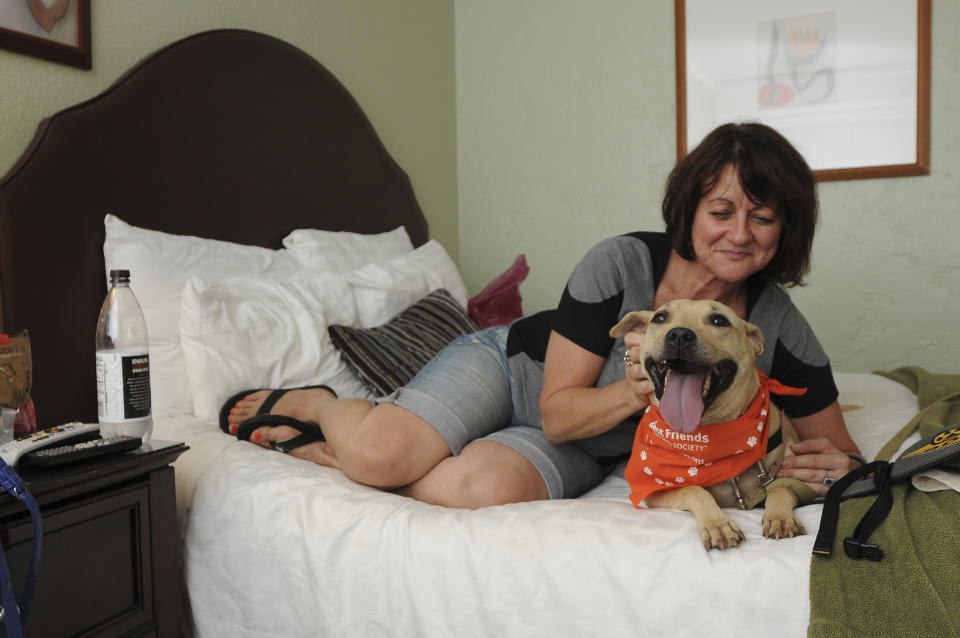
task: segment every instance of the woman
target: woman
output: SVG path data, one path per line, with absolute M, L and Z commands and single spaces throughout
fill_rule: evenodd
M 625 348 L 636 362 L 640 337 L 628 335 L 626 344 L 609 338 L 608 330 L 629 310 L 651 309 L 678 297 L 720 300 L 764 331 L 769 351 L 756 362 L 766 374 L 789 386 L 809 388 L 805 396 L 779 399 L 779 406 L 791 417 L 801 438 L 780 474 L 806 482 L 818 495 L 855 465 L 856 447 L 844 425 L 829 363 L 810 328 L 779 286 L 798 285 L 808 270 L 818 207 L 812 173 L 798 152 L 780 135 L 761 123 L 721 125 L 675 167 L 668 180 L 663 206 L 667 234 L 635 233 L 607 239 L 590 250 L 571 275 L 558 308 L 459 339 L 442 351 L 405 387 L 379 400 L 339 399 L 325 387 L 278 393 L 262 390 L 235 402 L 223 426 L 232 431 L 260 411 L 318 424 L 326 440 L 299 447 L 291 453 L 325 466 L 340 468 L 350 479 L 436 504 L 470 508 L 529 500 L 576 497 L 594 486 L 630 452 L 639 414 L 648 403 L 652 385 L 638 366 L 625 366 Z M 296 437 L 296 429 L 278 426 L 253 429 L 249 440 L 264 446 Z

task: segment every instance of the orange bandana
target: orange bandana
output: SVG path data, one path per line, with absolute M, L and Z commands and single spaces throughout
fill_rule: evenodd
M 799 396 L 805 393 L 806 389 L 791 388 L 767 377 L 758 370 L 760 388 L 755 399 L 743 415 L 730 422 L 698 427 L 689 433 L 677 432 L 666 423 L 655 406 L 649 405 L 636 432 L 632 453 L 625 471 L 625 478 L 632 489 L 630 499 L 637 508 L 649 494 L 666 489 L 688 485 L 710 486 L 736 476 L 765 456 L 769 432 L 768 421 L 770 394 Z

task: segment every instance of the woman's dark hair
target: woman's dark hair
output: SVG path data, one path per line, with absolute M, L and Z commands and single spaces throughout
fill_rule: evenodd
M 771 208 L 782 218 L 783 222 L 777 253 L 759 275 L 768 281 L 785 286 L 802 285 L 804 276 L 809 272 L 812 243 L 818 217 L 818 205 L 815 182 L 811 170 L 799 152 L 780 134 L 768 126 L 757 123 L 732 123 L 719 126 L 708 135 L 674 167 L 667 181 L 662 210 L 668 233 L 678 254 L 689 261 L 695 259 L 692 237 L 693 220 L 700 199 L 716 185 L 725 167 L 732 165 L 746 194 L 753 203 Z

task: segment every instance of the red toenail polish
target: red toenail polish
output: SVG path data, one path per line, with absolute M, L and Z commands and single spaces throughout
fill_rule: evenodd
M 253 435 L 253 440 L 258 441 L 262 438 L 262 435 L 259 433 L 257 433 Z

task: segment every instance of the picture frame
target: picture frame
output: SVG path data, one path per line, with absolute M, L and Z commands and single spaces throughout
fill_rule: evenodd
M 87 70 L 92 67 L 90 26 L 90 0 L 4 0 L 0 5 L 0 48 Z
M 711 130 L 725 121 L 757 121 L 771 126 L 785 136 L 805 157 L 818 181 L 925 175 L 930 172 L 930 84 L 931 0 L 811 0 L 801 4 L 788 0 L 675 0 L 677 129 L 677 157 L 682 158 Z

